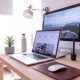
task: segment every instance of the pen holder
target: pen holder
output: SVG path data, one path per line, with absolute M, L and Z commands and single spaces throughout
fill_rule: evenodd
M 71 54 L 71 60 L 75 61 L 76 59 L 76 54 Z

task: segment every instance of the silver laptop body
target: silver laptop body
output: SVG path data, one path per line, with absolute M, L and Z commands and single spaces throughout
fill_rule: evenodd
M 37 31 L 35 36 L 34 45 L 33 43 L 32 53 L 24 53 L 14 54 L 10 55 L 11 57 L 27 65 L 29 65 L 43 62 L 47 61 L 54 60 L 54 58 L 56 58 L 58 47 L 60 35 L 60 31 L 43 31 L 39 30 L 41 31 Z

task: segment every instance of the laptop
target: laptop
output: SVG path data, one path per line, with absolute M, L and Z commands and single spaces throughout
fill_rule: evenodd
M 9 56 L 27 65 L 29 65 L 43 62 L 47 61 L 54 60 L 54 57 L 55 59 L 57 54 L 59 41 L 60 35 L 60 31 L 55 31 L 57 30 L 53 31 L 44 31 L 38 30 L 40 31 L 36 31 L 36 33 L 33 46 L 32 51 L 32 53 L 26 53 L 28 52 L 21 54 L 12 54 Z

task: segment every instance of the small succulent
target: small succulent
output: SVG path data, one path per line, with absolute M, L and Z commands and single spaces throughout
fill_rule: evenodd
M 6 44 L 10 47 L 15 44 L 15 39 L 14 41 L 13 36 L 7 36 L 6 40 L 5 41 Z

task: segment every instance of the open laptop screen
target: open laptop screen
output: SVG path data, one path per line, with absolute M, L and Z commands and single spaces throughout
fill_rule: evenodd
M 32 52 L 34 52 L 38 53 L 52 56 L 56 56 L 58 45 L 59 41 L 60 31 L 37 31 L 36 34 L 33 46 Z

